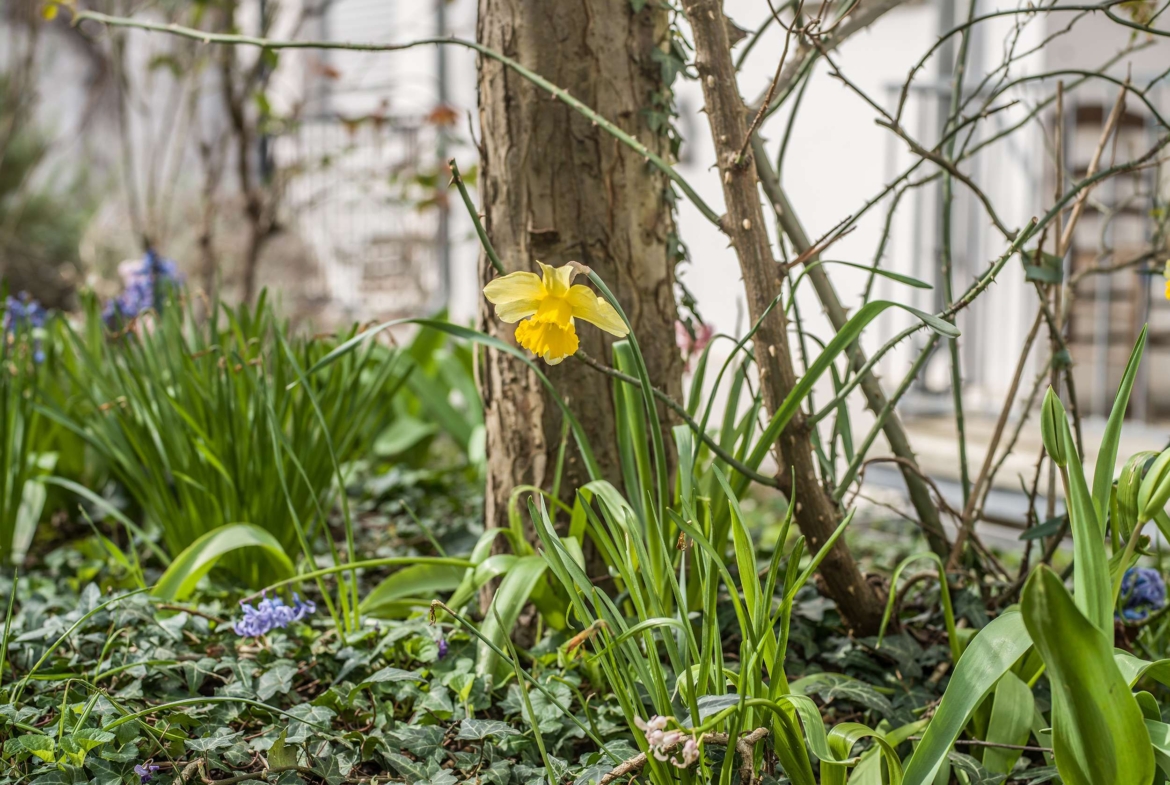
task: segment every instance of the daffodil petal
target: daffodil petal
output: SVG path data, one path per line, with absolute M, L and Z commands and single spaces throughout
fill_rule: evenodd
M 540 276 L 528 271 L 518 271 L 493 279 L 484 288 L 484 294 L 488 301 L 497 305 L 519 301 L 538 301 L 544 294 L 544 288 Z
M 503 323 L 514 323 L 531 316 L 537 313 L 541 302 L 535 299 L 530 300 L 515 300 L 501 303 L 496 306 L 496 315 Z
M 616 336 L 622 337 L 628 334 L 629 330 L 624 322 L 610 303 L 604 299 L 595 295 L 593 291 L 584 285 L 576 285 L 571 287 L 566 298 L 572 306 L 572 316 L 590 323 Z
M 564 265 L 560 267 L 554 267 L 538 262 L 537 263 L 541 269 L 544 289 L 549 296 L 564 297 L 569 290 L 577 271 L 572 265 Z

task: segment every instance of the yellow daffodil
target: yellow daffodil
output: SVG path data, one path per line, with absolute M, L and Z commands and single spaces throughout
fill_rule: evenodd
M 1170 259 L 1168 259 L 1165 264 L 1163 275 L 1166 280 L 1165 291 L 1165 298 L 1170 301 Z
M 589 268 L 574 262 L 555 268 L 538 262 L 542 275 L 526 271 L 514 272 L 491 281 L 483 288 L 486 299 L 495 305 L 498 318 L 507 323 L 521 322 L 514 331 L 518 343 L 553 366 L 577 351 L 579 343 L 575 328 L 575 319 L 588 322 L 616 336 L 628 335 L 627 327 L 613 307 L 586 286 L 572 284 L 574 277 Z

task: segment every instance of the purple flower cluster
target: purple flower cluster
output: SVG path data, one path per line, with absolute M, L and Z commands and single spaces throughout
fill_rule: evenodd
M 6 336 L 14 335 L 18 330 L 43 328 L 48 317 L 48 312 L 42 305 L 27 292 L 21 292 L 18 297 L 7 296 L 5 303 L 3 321 L 3 330 Z M 45 357 L 40 338 L 34 338 L 33 345 L 33 353 L 34 361 L 38 363 L 43 362 Z
M 6 297 L 3 321 L 4 332 L 11 333 L 20 328 L 38 328 L 43 327 L 48 316 L 47 310 L 27 292 L 21 292 L 18 297 Z
M 1165 608 L 1167 597 L 1166 584 L 1158 571 L 1151 568 L 1137 567 L 1127 570 L 1122 580 L 1121 593 L 1123 604 L 1121 615 L 1126 621 L 1140 621 L 1146 619 L 1151 612 Z
M 122 294 L 107 302 L 102 314 L 108 326 L 115 327 L 149 310 L 161 311 L 169 293 L 181 286 L 182 278 L 174 261 L 161 257 L 151 248 L 146 254 L 141 265 L 132 264 L 123 266 L 119 271 L 122 276 L 124 285 Z
M 243 619 L 234 624 L 234 630 L 240 637 L 259 637 L 278 627 L 282 628 L 294 621 L 299 621 L 316 611 L 315 603 L 309 600 L 302 601 L 296 593 L 293 593 L 293 606 L 286 605 L 280 597 L 270 599 L 264 596 L 255 608 L 242 602 Z
M 140 785 L 144 785 L 151 781 L 155 772 L 159 770 L 160 766 L 149 764 L 149 762 L 145 765 L 139 764 L 135 766 L 133 770 L 140 777 Z

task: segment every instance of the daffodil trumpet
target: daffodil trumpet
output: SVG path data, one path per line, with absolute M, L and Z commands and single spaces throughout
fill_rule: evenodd
M 576 262 L 554 267 L 538 262 L 542 275 L 527 271 L 514 272 L 495 279 L 485 286 L 484 295 L 496 308 L 496 316 L 505 323 L 518 323 L 515 332 L 517 343 L 552 366 L 577 352 L 579 345 L 575 324 L 577 319 L 592 324 L 617 337 L 625 337 L 629 332 L 627 325 L 611 304 L 586 286 L 572 283 L 577 274 L 589 274 L 589 268 Z

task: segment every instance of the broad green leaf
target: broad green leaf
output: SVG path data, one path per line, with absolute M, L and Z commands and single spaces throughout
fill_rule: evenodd
M 70 736 L 81 749 L 88 751 L 100 745 L 108 743 L 115 739 L 115 734 L 109 731 L 93 728 L 82 728 L 73 732 Z
M 499 339 L 471 329 L 439 320 L 409 318 L 389 321 L 378 325 L 351 338 L 336 347 L 307 370 L 306 376 L 310 376 L 354 350 L 361 344 L 383 331 L 398 325 L 411 323 L 476 343 L 511 355 L 527 365 L 542 383 L 569 422 L 587 472 L 591 478 L 600 478 L 602 475 L 582 426 L 537 363 L 523 351 Z
M 49 763 L 53 763 L 55 759 L 55 743 L 51 737 L 41 734 L 25 734 L 12 740 L 5 745 L 5 752 L 10 755 L 18 751 L 27 752 Z
M 1010 670 L 1000 680 L 995 689 L 985 741 L 1005 745 L 1023 745 L 1030 734 L 1035 704 L 1031 689 Z M 982 767 L 994 774 L 1010 774 L 1022 751 L 1003 747 L 988 747 L 983 752 Z
M 1157 765 L 1166 774 L 1170 775 L 1170 725 L 1159 721 L 1148 718 L 1144 720 Z
M 547 568 L 547 563 L 541 555 L 521 557 L 513 563 L 497 589 L 481 630 L 484 637 L 498 646 L 503 645 L 505 636 L 509 635 L 522 609 L 529 601 L 533 590 Z M 485 643 L 480 643 L 477 659 L 477 674 L 484 675 L 493 673 L 498 665 L 498 655 Z
M 1028 630 L 1045 663 L 1052 688 L 1053 710 L 1053 745 L 1055 761 L 1065 785 L 1148 785 L 1154 777 L 1154 757 L 1141 710 L 1114 660 L 1111 641 L 1080 612 L 1057 575 L 1043 565 L 1029 577 L 1022 596 L 1022 613 Z
M 1170 659 L 1162 659 L 1152 662 L 1144 660 L 1126 651 L 1119 649 L 1114 649 L 1114 660 L 1129 687 L 1133 688 L 1141 678 L 1148 677 L 1166 686 L 1170 686 Z
M 1102 521 L 1106 520 L 1114 471 L 1122 427 L 1131 393 L 1147 339 L 1148 326 L 1144 326 L 1131 353 L 1102 437 L 1093 475 L 1092 497 L 1098 520 Z
M 1083 469 L 1066 413 L 1061 405 L 1058 410 L 1057 434 L 1067 458 L 1067 466 L 1064 470 L 1068 491 L 1068 512 L 1074 544 L 1074 598 L 1076 606 L 1097 629 L 1108 634 L 1113 628 L 1113 614 L 1112 585 L 1103 539 L 1104 535 L 1103 522 L 1098 518 L 1095 505 L 1084 476 Z
M 362 614 L 382 618 L 389 618 L 386 614 L 392 607 L 396 608 L 395 602 L 408 597 L 432 599 L 440 593 L 450 592 L 458 588 L 467 570 L 456 566 L 421 563 L 404 568 L 387 577 L 362 600 L 360 607 Z
M 948 753 L 976 708 L 1010 668 L 1028 651 L 1032 644 L 1020 612 L 1009 611 L 994 620 L 973 638 L 959 660 L 941 701 L 918 746 L 906 764 L 904 781 L 906 785 L 930 785 L 947 758 Z
M 269 768 L 297 766 L 299 762 L 298 757 L 297 748 L 286 743 L 288 733 L 287 728 L 282 731 L 280 735 L 270 748 L 267 756 Z
M 281 579 L 293 576 L 294 568 L 291 561 L 275 537 L 267 531 L 251 524 L 237 523 L 215 529 L 202 536 L 181 552 L 167 569 L 156 585 L 153 594 L 161 599 L 174 600 L 188 597 L 200 579 L 209 572 L 224 555 L 244 548 L 254 548 L 274 569 Z

